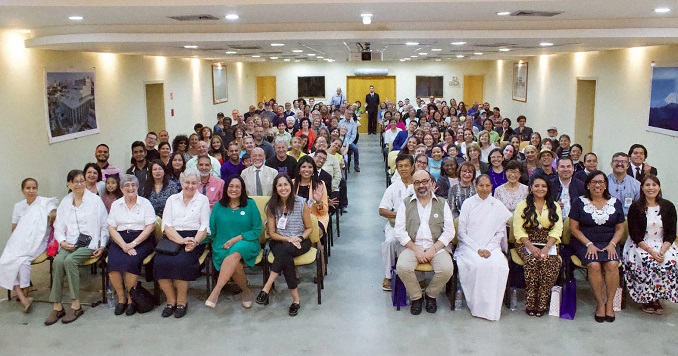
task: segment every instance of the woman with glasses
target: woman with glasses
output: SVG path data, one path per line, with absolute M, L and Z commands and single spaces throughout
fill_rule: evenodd
M 613 307 L 613 301 L 619 282 L 619 248 L 617 244 L 621 239 L 624 232 L 624 214 L 621 201 L 611 196 L 608 190 L 608 179 L 603 172 L 597 170 L 590 173 L 585 182 L 585 195 L 572 201 L 571 209 L 569 214 L 571 233 L 574 238 L 571 243 L 574 252 L 588 269 L 588 275 L 597 303 L 594 317 L 597 322 L 613 322 L 615 318 Z
M 459 183 L 453 186 L 449 189 L 447 200 L 453 215 L 455 219 L 459 216 L 463 202 L 468 198 L 476 193 L 475 187 L 473 183 L 476 176 L 476 170 L 472 162 L 463 162 L 458 171 Z

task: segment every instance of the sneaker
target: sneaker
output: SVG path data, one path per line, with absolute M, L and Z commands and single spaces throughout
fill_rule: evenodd
M 385 291 L 392 291 L 391 284 L 391 279 L 387 278 L 384 278 L 383 281 L 382 285 L 382 289 Z

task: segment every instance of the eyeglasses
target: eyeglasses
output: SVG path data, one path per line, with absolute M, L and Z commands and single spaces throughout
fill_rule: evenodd
M 630 162 L 627 160 L 613 160 L 613 163 L 618 164 L 627 164 Z
M 414 181 L 413 184 L 415 186 L 417 186 L 426 185 L 430 183 L 430 179 L 423 179 L 425 180 L 418 181 Z
M 417 160 L 416 163 L 423 164 L 428 164 L 428 161 L 425 161 Z
M 600 186 L 604 186 L 605 185 L 605 181 L 601 180 L 595 180 L 597 181 L 592 180 L 591 182 L 590 180 L 590 185 Z
M 85 184 L 85 180 L 75 180 L 70 183 L 74 185 L 75 186 L 84 186 Z

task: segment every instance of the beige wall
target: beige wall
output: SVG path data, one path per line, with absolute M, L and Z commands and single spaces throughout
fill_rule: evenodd
M 611 173 L 610 163 L 612 155 L 619 151 L 626 152 L 633 143 L 642 143 L 648 148 L 648 162 L 658 168 L 664 194 L 669 199 L 677 199 L 678 183 L 669 178 L 678 175 L 678 167 L 672 163 L 674 156 L 673 150 L 678 140 L 674 137 L 646 131 L 648 121 L 651 80 L 651 62 L 655 60 L 658 65 L 676 65 L 677 46 L 657 46 L 596 52 L 577 53 L 526 58 L 529 64 L 528 95 L 527 104 L 511 100 L 512 61 L 496 61 L 486 77 L 486 83 L 496 82 L 495 86 L 486 84 L 486 94 L 491 104 L 500 107 L 504 115 L 513 118 L 521 114 L 528 118 L 527 125 L 542 133 L 551 125 L 557 126 L 560 133 L 570 133 L 574 142 L 576 103 L 577 79 L 596 79 L 595 121 L 593 127 L 593 150 L 599 157 L 599 169 Z

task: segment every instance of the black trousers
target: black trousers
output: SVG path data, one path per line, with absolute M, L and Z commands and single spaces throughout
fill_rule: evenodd
M 298 286 L 297 278 L 295 272 L 294 257 L 300 256 L 309 251 L 311 246 L 311 242 L 308 238 L 301 241 L 301 249 L 297 249 L 294 245 L 288 242 L 276 241 L 270 241 L 269 246 L 275 258 L 270 270 L 279 274 L 283 274 L 286 282 L 289 289 L 296 289 Z
M 376 134 L 377 132 L 377 111 L 369 111 L 367 112 L 368 116 L 368 134 Z

